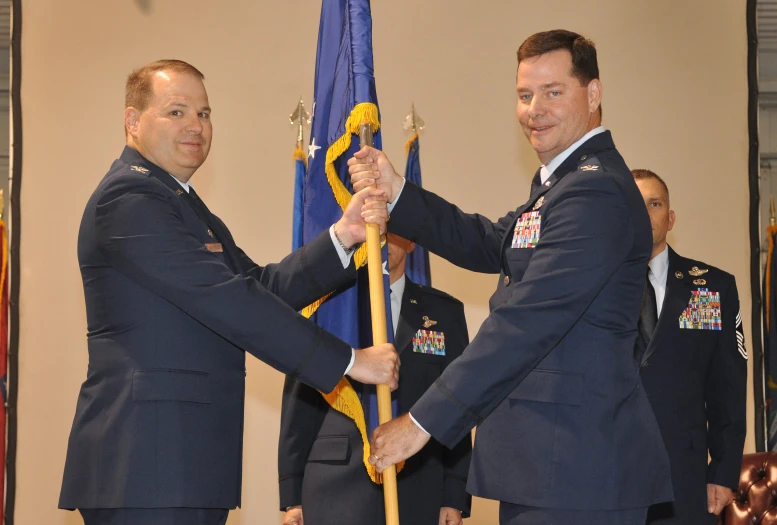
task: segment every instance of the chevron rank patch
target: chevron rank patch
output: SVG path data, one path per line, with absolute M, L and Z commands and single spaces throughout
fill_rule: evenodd
M 715 330 L 722 330 L 720 294 L 719 292 L 710 291 L 706 288 L 701 288 L 694 290 L 687 306 L 679 318 L 679 328 L 684 329 Z
M 538 243 L 540 234 L 541 218 L 539 211 L 530 211 L 522 214 L 515 224 L 514 235 L 511 246 L 513 248 L 534 248 Z
M 419 329 L 412 339 L 413 351 L 415 353 L 420 353 L 444 356 L 446 355 L 445 344 L 445 337 L 443 332 L 440 332 L 431 330 Z
M 736 327 L 737 347 L 738 351 L 743 358 L 747 360 L 748 359 L 747 348 L 746 350 L 744 335 L 742 325 L 741 312 L 738 312 L 736 318 Z

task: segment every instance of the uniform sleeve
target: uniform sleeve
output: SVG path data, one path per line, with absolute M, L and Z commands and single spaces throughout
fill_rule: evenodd
M 476 425 L 481 423 L 559 342 L 581 317 L 610 278 L 624 261 L 633 244 L 634 234 L 630 210 L 619 186 L 613 178 L 601 173 L 577 177 L 559 195 L 543 217 L 543 231 L 522 279 L 509 284 L 506 301 L 492 311 L 463 355 L 452 363 L 411 409 L 411 413 L 430 434 L 446 446 L 453 447 Z M 452 228 L 455 224 L 440 223 L 440 228 Z M 428 236 L 419 243 L 424 246 Z
M 318 436 L 327 408 L 323 405 L 324 401 L 320 393 L 294 379 L 287 377 L 284 385 L 282 401 L 278 456 L 279 494 L 280 510 L 284 511 L 289 507 L 302 504 L 302 489 L 306 464 L 313 444 Z
M 478 214 L 467 214 L 433 193 L 423 189 L 410 182 L 406 182 L 401 195 L 398 199 L 388 225 L 390 231 L 419 244 L 436 254 L 463 268 L 484 273 L 499 273 L 501 269 L 501 243 L 506 230 L 514 222 L 514 214 L 511 212 L 496 222 Z
M 732 276 L 730 285 L 721 298 L 721 312 L 724 326 L 709 370 L 705 387 L 705 397 L 708 425 L 708 446 L 711 459 L 707 474 L 707 482 L 731 488 L 736 491 L 738 486 L 746 431 L 746 407 L 747 357 L 738 294 L 735 281 Z
M 471 510 L 471 496 L 466 490 L 472 447 L 472 439 L 471 434 L 467 434 L 451 449 L 443 448 L 444 485 L 443 490 L 443 507 L 448 507 L 460 510 L 465 518 L 470 516 Z M 469 344 L 469 338 L 463 306 L 460 302 L 457 306 L 458 317 L 455 321 L 454 326 L 460 327 L 459 342 L 460 346 L 459 353 Z
M 264 286 L 260 278 L 273 290 L 293 287 L 294 275 L 299 275 L 303 283 L 316 279 L 305 275 L 315 272 L 303 252 L 294 254 L 283 261 L 284 270 L 267 273 L 259 278 L 235 274 L 202 244 L 186 227 L 174 203 L 149 180 L 127 184 L 114 184 L 102 194 L 96 208 L 95 229 L 98 246 L 110 265 L 148 291 L 166 300 L 233 344 L 284 373 L 289 374 L 320 390 L 331 391 L 342 376 L 351 356 L 351 347 L 303 317 Z

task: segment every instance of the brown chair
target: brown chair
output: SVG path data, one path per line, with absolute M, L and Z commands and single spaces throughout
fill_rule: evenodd
M 754 524 L 771 525 L 777 525 L 777 453 L 773 452 L 747 454 L 743 457 L 743 461 L 738 490 L 733 502 L 722 511 L 722 523 L 726 525 L 750 525 Z

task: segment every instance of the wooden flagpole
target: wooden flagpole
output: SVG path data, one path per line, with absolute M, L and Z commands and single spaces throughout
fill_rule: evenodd
M 378 224 L 367 224 L 366 238 L 368 258 L 368 267 L 373 345 L 388 343 L 385 304 L 385 296 L 380 233 Z M 396 466 L 391 466 L 382 472 L 382 479 L 386 519 L 386 525 L 399 525 L 398 499 L 396 475 Z M 377 385 L 378 415 L 379 423 L 384 424 L 392 419 L 391 391 L 388 385 Z M 362 124 L 360 128 L 360 147 L 373 146 L 373 132 L 370 124 Z

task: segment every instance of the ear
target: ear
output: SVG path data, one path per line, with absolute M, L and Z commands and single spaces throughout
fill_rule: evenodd
M 409 254 L 414 250 L 416 245 L 414 242 L 408 241 L 405 249 L 407 254 Z
M 140 115 L 140 111 L 134 107 L 125 107 L 124 118 L 125 130 L 127 134 L 132 136 L 133 138 L 137 137 Z
M 671 231 L 673 228 L 675 221 L 676 215 L 675 217 L 675 213 L 672 209 L 669 212 L 669 218 L 668 227 L 667 231 Z
M 602 85 L 599 79 L 594 79 L 589 82 L 587 88 L 589 108 L 589 112 L 592 113 L 597 112 L 601 104 L 602 98 Z

